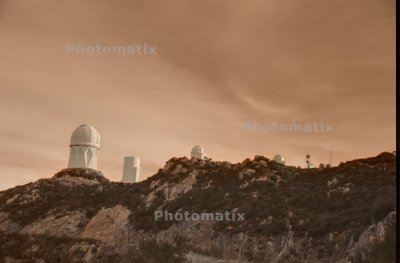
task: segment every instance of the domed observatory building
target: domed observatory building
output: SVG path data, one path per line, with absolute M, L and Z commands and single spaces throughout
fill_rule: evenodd
M 206 156 L 206 154 L 203 147 L 199 145 L 197 145 L 193 147 L 191 153 L 191 158 L 193 158 L 204 159 Z
M 283 156 L 279 154 L 278 154 L 273 157 L 273 161 L 274 161 L 281 164 L 285 165 L 285 161 Z
M 93 127 L 84 123 L 74 130 L 71 137 L 70 145 L 70 156 L 69 161 L 68 168 L 89 168 L 97 170 L 98 161 L 100 145 L 100 136 L 98 131 Z
M 124 158 L 124 163 L 123 174 L 121 182 L 126 183 L 131 183 L 138 182 L 140 179 L 141 175 L 140 158 L 131 156 L 128 156 Z

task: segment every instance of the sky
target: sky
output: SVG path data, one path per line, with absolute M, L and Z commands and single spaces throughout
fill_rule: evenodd
M 333 166 L 345 160 L 374 156 L 382 152 L 395 150 L 395 0 L 299 0 L 295 1 L 267 0 L 238 1 L 226 0 L 189 1 L 185 0 L 58 0 L 0 0 L 0 190 L 51 176 L 68 165 L 71 132 L 82 123 L 93 125 L 101 134 L 99 168 L 112 182 L 121 180 L 124 156 L 138 156 L 142 159 L 143 179 L 154 174 L 172 157 L 190 156 L 190 149 L 200 143 L 213 160 L 236 162 L 259 155 L 271 158 L 278 153 L 283 155 L 288 165 L 304 166 L 305 154 L 310 154 L 313 164 L 329 163 L 331 150 Z M 108 54 L 104 48 L 134 47 L 136 54 Z M 293 122 L 305 127 L 317 123 L 326 128 L 299 131 L 287 130 Z M 152 54 L 137 54 L 145 45 L 153 50 Z M 87 50 L 100 46 L 100 53 L 92 54 Z

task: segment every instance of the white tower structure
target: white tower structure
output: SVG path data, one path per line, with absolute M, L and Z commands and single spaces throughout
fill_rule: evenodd
M 100 136 L 98 131 L 93 127 L 84 123 L 74 130 L 71 137 L 70 145 L 70 154 L 68 168 L 86 168 L 97 169 L 100 145 Z
M 281 164 L 285 164 L 285 161 L 283 156 L 279 154 L 278 154 L 273 157 L 273 161 L 274 161 Z
M 191 158 L 195 158 L 204 159 L 206 156 L 206 154 L 203 147 L 201 145 L 197 145 L 193 147 L 191 153 Z
M 131 156 L 128 156 L 124 158 L 124 164 L 122 182 L 127 183 L 131 183 L 138 182 L 140 179 L 141 175 L 140 158 Z

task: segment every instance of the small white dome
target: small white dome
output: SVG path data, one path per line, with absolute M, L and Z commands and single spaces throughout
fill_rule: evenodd
M 203 147 L 199 145 L 197 145 L 193 147 L 191 153 L 191 158 L 195 158 L 204 159 L 206 156 L 206 154 Z
M 93 146 L 99 148 L 100 148 L 100 136 L 98 131 L 92 126 L 86 124 L 82 124 L 74 130 L 71 136 L 70 147 L 73 146 Z
M 203 153 L 205 152 L 203 147 L 199 145 L 197 145 L 193 147 L 191 152 L 194 153 Z
M 282 155 L 278 154 L 274 156 L 273 159 L 274 161 L 282 164 L 285 164 L 285 161 Z

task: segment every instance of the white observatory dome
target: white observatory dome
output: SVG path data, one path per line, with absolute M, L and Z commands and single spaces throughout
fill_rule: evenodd
M 68 167 L 71 168 L 89 168 L 97 170 L 98 159 L 99 155 L 100 145 L 100 136 L 98 131 L 93 127 L 84 123 L 74 130 L 71 136 L 70 145 L 70 155 Z
M 83 124 L 74 130 L 71 136 L 70 146 L 92 146 L 98 148 L 100 148 L 100 136 L 98 131 L 92 126 L 85 124 Z
M 192 148 L 192 153 L 204 153 L 204 149 L 201 145 L 197 145 Z
M 204 159 L 205 156 L 206 158 L 206 155 L 203 147 L 199 145 L 197 145 L 193 147 L 191 153 L 191 157 L 193 158 L 197 158 Z
M 282 155 L 278 154 L 273 157 L 273 161 L 283 164 L 285 164 L 285 161 Z

